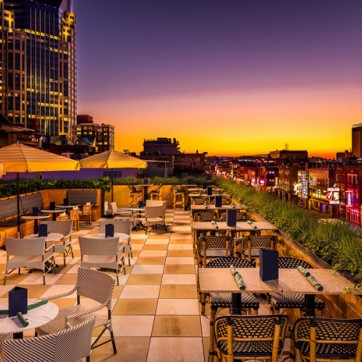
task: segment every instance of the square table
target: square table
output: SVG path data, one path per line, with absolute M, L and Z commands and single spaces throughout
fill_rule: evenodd
M 305 315 L 314 315 L 314 300 L 316 295 L 331 294 L 342 294 L 345 288 L 353 288 L 354 284 L 332 269 L 314 269 L 308 270 L 311 274 L 323 287 L 323 291 L 317 291 L 301 273 L 296 269 L 279 269 L 279 278 L 275 280 L 265 281 L 261 281 L 259 268 L 236 268 L 242 277 L 245 285 L 244 291 L 239 289 L 229 268 L 199 268 L 199 280 L 200 290 L 202 293 L 225 292 L 232 293 L 232 303 L 233 301 L 232 313 L 240 314 L 241 310 L 241 292 L 262 293 L 296 293 L 305 295 Z

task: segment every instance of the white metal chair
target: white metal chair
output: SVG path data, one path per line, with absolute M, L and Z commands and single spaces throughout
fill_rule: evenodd
M 166 208 L 165 204 L 160 206 L 146 206 L 145 209 L 145 215 L 144 219 L 141 219 L 142 224 L 145 226 L 146 232 L 147 234 L 148 227 L 154 228 L 157 226 L 163 226 L 166 232 L 167 232 L 167 227 L 165 219 L 165 214 Z
M 128 261 L 131 266 L 130 261 L 131 257 L 133 260 L 133 255 L 131 243 L 131 232 L 133 225 L 132 221 L 128 219 L 118 219 L 116 220 L 100 220 L 99 223 L 100 232 L 105 232 L 105 225 L 108 224 L 113 224 L 114 226 L 114 232 L 117 233 L 123 233 L 129 235 L 128 239 L 127 240 L 127 244 L 123 244 L 120 249 L 123 253 L 127 253 L 128 255 Z
M 116 355 L 117 351 L 112 325 L 112 317 L 111 313 L 112 307 L 112 296 L 115 282 L 112 277 L 100 271 L 79 267 L 76 285 L 68 292 L 48 297 L 44 299 L 50 300 L 67 297 L 75 293 L 77 294 L 77 304 L 69 307 L 61 308 L 56 318 L 50 322 L 36 329 L 36 333 L 40 336 L 56 332 L 81 322 L 93 316 L 95 317 L 95 324 L 93 328 L 104 327 L 92 344 L 91 348 L 96 348 L 108 342 L 112 342 L 113 350 Z M 97 343 L 107 329 L 110 333 L 110 339 Z M 86 306 L 89 299 L 98 302 L 96 306 L 91 308 Z M 107 314 L 102 313 L 106 308 Z
M 119 286 L 119 271 L 123 270 L 126 275 L 124 257 L 121 253 L 119 245 L 119 237 L 107 237 L 101 238 L 81 237 L 78 238 L 80 248 L 81 258 L 81 267 L 91 268 L 108 269 L 114 270 L 116 274 L 117 284 Z
M 54 244 L 54 249 L 55 253 L 62 253 L 63 255 L 64 267 L 66 264 L 66 257 L 71 254 L 74 259 L 74 252 L 73 252 L 71 236 L 72 230 L 72 223 L 71 219 L 66 221 L 42 221 L 41 224 L 46 224 L 48 232 L 48 240 L 49 238 L 49 234 L 54 233 L 58 234 L 62 234 L 63 236 L 62 240 L 51 240 L 46 242 L 49 243 Z
M 10 339 L 3 342 L 3 362 L 39 362 L 43 361 L 52 362 L 76 362 L 86 357 L 86 361 L 90 361 L 91 345 L 92 333 L 95 323 L 95 318 L 92 317 L 81 323 L 72 327 L 45 336 L 22 339 Z
M 24 239 L 12 238 L 5 238 L 5 245 L 7 254 L 4 281 L 5 286 L 7 277 L 14 269 L 18 269 L 20 274 L 20 268 L 38 269 L 43 271 L 43 283 L 45 286 L 45 274 L 50 271 L 55 272 L 55 260 L 54 245 L 51 245 L 46 248 L 45 237 L 37 237 L 33 238 Z

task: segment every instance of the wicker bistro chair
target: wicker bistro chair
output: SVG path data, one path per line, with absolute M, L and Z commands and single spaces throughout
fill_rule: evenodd
M 86 361 L 90 361 L 91 345 L 92 333 L 95 322 L 94 316 L 81 323 L 72 327 L 45 336 L 22 339 L 13 339 L 4 341 L 3 346 L 4 353 L 2 361 L 7 362 L 40 362 L 44 361 L 51 362 L 76 362 L 86 357 Z
M 145 207 L 145 211 L 144 218 L 141 217 L 139 220 L 143 225 L 145 229 L 146 234 L 147 232 L 149 227 L 154 228 L 158 226 L 160 226 L 164 227 L 165 232 L 167 232 L 167 227 L 165 218 L 166 206 L 164 203 L 163 205 L 157 206 L 147 206 Z
M 264 315 L 252 316 L 230 315 L 216 318 L 215 323 L 215 334 L 217 353 L 219 360 L 231 362 L 237 360 L 251 359 L 255 360 L 271 358 L 272 362 L 280 359 L 283 349 L 285 334 L 287 327 L 287 316 L 283 315 Z
M 205 267 L 208 260 L 220 257 L 228 257 L 233 255 L 232 249 L 233 245 L 230 237 L 225 235 L 218 235 L 216 236 L 200 236 L 198 240 L 197 250 L 196 253 L 197 253 L 198 265 Z
M 131 257 L 133 260 L 133 255 L 131 241 L 131 232 L 133 225 L 132 221 L 129 219 L 119 219 L 115 220 L 100 220 L 99 223 L 100 232 L 105 232 L 105 225 L 108 224 L 113 224 L 114 226 L 114 232 L 117 233 L 123 233 L 129 235 L 128 239 L 126 244 L 121 245 L 120 251 L 128 254 L 128 261 L 129 265 L 131 265 L 130 261 Z
M 19 273 L 21 268 L 37 269 L 42 270 L 43 274 L 43 284 L 46 285 L 45 274 L 51 271 L 56 272 L 55 268 L 56 268 L 54 248 L 54 244 L 46 247 L 45 237 L 36 237 L 34 238 L 19 239 L 17 238 L 5 238 L 6 254 L 6 261 L 5 274 L 3 284 L 6 285 L 7 276 L 16 269 L 18 269 Z
M 159 185 L 157 189 L 153 190 L 149 193 L 149 199 L 154 200 L 162 200 L 162 196 L 161 192 L 162 188 L 162 185 Z
M 215 211 L 198 211 L 194 216 L 194 221 L 205 222 L 213 221 L 218 219 L 217 214 Z
M 272 235 L 250 235 L 240 238 L 234 238 L 234 249 L 235 255 L 240 254 L 241 258 L 245 258 L 254 263 L 256 259 L 260 258 L 260 249 L 262 248 L 276 250 L 277 246 L 277 240 L 276 236 Z
M 87 225 L 90 225 L 91 223 L 91 213 L 92 207 L 90 203 L 89 203 L 82 205 L 82 210 L 83 211 L 79 212 L 79 221 L 85 221 Z
M 79 236 L 78 240 L 79 242 L 81 257 L 81 267 L 89 268 L 110 269 L 115 271 L 116 275 L 117 285 L 119 285 L 119 271 L 123 270 L 126 276 L 126 272 L 124 258 L 123 254 L 121 254 L 118 237 L 113 237 L 95 238 Z
M 210 307 L 210 331 L 209 354 L 210 359 L 215 353 L 214 351 L 215 339 L 215 330 L 214 323 L 218 309 L 231 308 L 232 306 L 232 298 L 231 293 L 216 292 L 218 293 L 209 293 Z M 248 260 L 231 257 L 220 257 L 209 262 L 206 266 L 206 268 L 228 268 L 232 265 L 237 268 L 252 268 L 253 266 Z M 258 314 L 259 303 L 255 296 L 251 293 L 245 292 L 241 292 L 241 308 L 249 312 L 253 310 L 253 314 Z M 205 314 L 205 295 L 201 295 L 201 313 Z
M 113 350 L 116 355 L 117 351 L 112 325 L 112 296 L 115 283 L 113 278 L 105 273 L 87 268 L 80 267 L 78 270 L 77 282 L 73 289 L 68 292 L 48 297 L 43 299 L 51 300 L 66 297 L 76 293 L 77 299 L 77 304 L 69 307 L 61 308 L 56 318 L 50 322 L 36 329 L 36 334 L 40 336 L 50 334 L 82 322 L 87 319 L 93 316 L 95 317 L 95 324 L 93 328 L 104 327 L 92 344 L 92 349 L 96 348 L 108 342 L 112 342 Z M 107 329 L 110 333 L 110 339 L 97 343 Z M 90 299 L 98 304 L 91 308 L 86 308 L 87 303 Z M 106 308 L 107 314 L 101 314 Z
M 270 308 L 272 313 L 279 313 L 283 309 L 291 309 L 298 308 L 303 311 L 304 305 L 304 301 L 305 297 L 304 294 L 280 293 L 269 293 L 268 298 L 270 304 Z M 278 257 L 278 268 L 293 269 L 298 268 L 298 266 L 302 266 L 303 268 L 308 269 L 312 268 L 310 264 L 303 260 L 294 258 L 284 257 Z M 321 311 L 321 310 L 325 308 L 325 303 L 321 299 L 316 297 L 315 300 L 315 308 Z
M 194 205 L 203 205 L 208 204 L 208 198 L 200 197 L 192 197 L 191 199 L 191 203 Z
M 129 191 L 129 197 L 128 206 L 130 207 L 136 205 L 138 205 L 139 201 L 141 201 L 143 197 L 143 191 L 141 190 L 137 190 L 135 186 L 133 185 L 128 185 Z
M 80 219 L 78 206 L 74 208 L 69 210 L 69 218 L 73 223 L 73 231 L 79 231 L 80 229 Z
M 362 319 L 349 319 L 349 320 L 325 318 L 311 317 L 313 318 L 302 318 L 296 321 L 291 332 L 292 341 L 291 352 L 291 358 L 294 359 L 294 349 L 295 349 L 298 360 L 312 362 L 326 360 L 332 360 L 336 359 L 341 360 L 358 361 L 362 361 Z
M 68 220 L 69 221 L 42 221 L 41 224 L 46 224 L 47 226 L 48 235 L 52 233 L 60 234 L 64 235 L 61 241 L 57 240 L 46 242 L 49 243 L 54 244 L 54 252 L 58 253 L 62 253 L 63 255 L 64 267 L 66 264 L 66 260 L 67 256 L 71 255 L 74 260 L 74 255 L 71 236 L 72 230 L 72 221 Z
M 178 208 L 176 207 L 181 207 L 184 211 L 186 207 L 186 202 L 185 191 L 180 189 L 177 185 L 172 185 L 173 193 L 174 193 L 173 204 L 174 209 Z

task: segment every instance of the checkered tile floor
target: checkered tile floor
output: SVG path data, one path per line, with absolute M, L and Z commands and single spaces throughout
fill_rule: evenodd
M 115 287 L 113 298 L 113 325 L 119 354 L 113 356 L 111 345 L 107 344 L 95 350 L 92 354 L 92 361 L 188 361 L 203 362 L 207 356 L 208 334 L 208 316 L 200 316 L 196 287 L 196 272 L 193 255 L 189 212 L 167 210 L 166 221 L 169 226 L 169 232 L 152 232 L 147 235 L 142 231 L 132 232 L 132 246 L 134 257 L 127 269 L 127 275 L 120 275 L 120 285 Z M 41 272 L 28 273 L 24 269 L 19 276 L 16 271 L 9 276 L 6 286 L 0 286 L 0 304 L 7 304 L 7 292 L 16 285 L 28 288 L 29 298 L 43 297 L 68 291 L 75 283 L 80 258 L 77 237 L 91 232 L 92 228 L 82 228 L 80 232 L 73 233 L 74 248 L 76 256 L 74 259 L 68 258 L 67 266 L 60 269 L 56 275 L 48 274 L 46 278 L 47 285 L 43 286 Z M 61 307 L 75 303 L 75 297 L 70 297 L 55 301 Z M 0 250 L 0 272 L 4 273 L 5 259 L 5 252 Z M 59 254 L 58 264 L 62 265 L 62 259 Z M 31 331 L 25 335 L 30 337 L 35 332 Z

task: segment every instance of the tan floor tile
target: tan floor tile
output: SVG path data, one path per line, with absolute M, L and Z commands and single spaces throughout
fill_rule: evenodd
M 167 256 L 170 257 L 193 257 L 194 254 L 192 250 L 168 250 Z
M 195 274 L 196 270 L 194 265 L 175 265 L 169 264 L 171 265 L 165 265 L 164 269 L 164 273 L 167 274 Z
M 122 285 L 118 285 L 120 286 L 115 285 L 114 290 L 112 296 L 112 298 L 119 298 L 122 292 L 124 286 Z
M 160 287 L 159 285 L 125 285 L 120 297 L 123 298 L 158 298 Z
M 168 239 L 148 239 L 145 244 L 145 246 L 148 245 L 146 246 L 153 245 L 168 245 L 169 241 Z
M 163 274 L 162 283 L 162 285 L 169 284 L 174 285 L 178 284 L 179 285 L 183 285 L 196 284 L 196 275 L 194 274 Z
M 131 242 L 132 246 L 134 244 L 144 244 L 145 242 L 145 240 L 143 239 L 137 239 L 132 236 L 131 237 Z
M 198 299 L 160 299 L 157 306 L 156 315 L 199 315 L 199 304 Z
M 154 325 L 152 333 L 152 336 L 159 337 L 164 336 L 166 337 L 177 336 L 200 337 L 201 335 L 200 319 L 199 316 L 155 316 Z
M 198 294 L 197 295 L 197 290 L 195 285 L 161 285 L 160 292 L 160 298 L 164 299 L 165 298 L 197 298 Z
M 139 257 L 141 258 L 148 257 L 165 257 L 167 254 L 167 250 L 144 250 L 144 248 L 141 252 Z
M 131 299 L 120 299 L 116 304 L 112 312 L 112 315 L 155 315 L 158 299 L 154 298 L 153 299 L 149 298 L 137 298 Z
M 75 305 L 76 303 L 76 298 L 61 298 L 59 299 L 55 299 L 51 301 L 56 304 L 57 304 L 60 309 Z
M 77 274 L 72 274 L 68 273 L 61 276 L 61 278 L 54 284 L 71 285 L 75 285 L 77 280 Z
M 108 343 L 100 347 L 95 349 L 92 353 L 91 358 L 92 361 L 103 362 L 145 362 L 147 358 L 147 354 L 149 346 L 150 337 L 115 337 L 116 345 L 118 353 L 114 355 L 112 347 L 110 343 Z
M 137 260 L 137 264 L 152 265 L 156 265 L 164 264 L 166 259 L 165 257 L 139 257 Z
M 193 250 L 192 244 L 190 243 L 184 243 L 182 244 L 170 244 L 168 247 L 169 250 Z
M 142 265 L 135 265 L 133 268 L 132 274 L 134 275 L 137 274 L 162 274 L 164 270 L 164 265 L 144 265 L 140 264 Z
M 128 279 L 126 284 L 129 285 L 160 285 L 161 283 L 162 278 L 162 274 L 132 274 L 134 275 L 130 275 Z
M 208 353 L 209 347 L 209 338 L 203 338 L 203 344 L 204 358 L 204 362 L 207 362 L 208 360 L 209 351 Z
M 201 338 L 178 338 L 152 337 L 150 344 L 147 362 L 173 361 L 177 361 L 182 362 L 182 361 L 193 362 L 202 362 L 204 359 L 203 346 L 203 342 Z
M 154 320 L 155 316 L 133 316 L 125 315 L 119 316 L 117 315 L 112 317 L 112 323 L 113 329 L 115 336 L 151 336 Z
M 192 257 L 167 257 L 165 263 L 165 264 L 169 265 L 170 264 L 175 264 L 179 265 L 183 264 L 194 265 L 194 258 Z
M 155 239 L 168 239 L 170 238 L 170 234 L 166 233 L 161 233 L 163 234 L 152 234 L 148 235 L 148 239 L 146 240 Z
M 164 244 L 145 244 L 143 248 L 143 250 L 167 250 L 168 246 L 168 243 Z
M 186 244 L 191 243 L 192 245 L 192 239 L 172 239 L 171 237 L 169 244 Z

